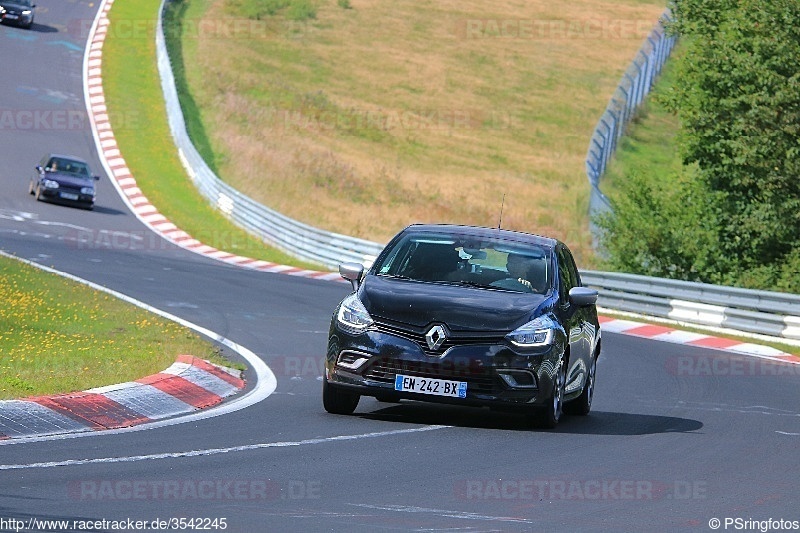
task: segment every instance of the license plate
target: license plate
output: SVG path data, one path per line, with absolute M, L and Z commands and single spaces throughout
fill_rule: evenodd
M 461 398 L 466 398 L 467 382 L 462 382 L 413 376 L 397 375 L 395 381 L 395 390 L 405 392 L 414 392 L 423 394 Z
M 78 194 L 68 193 L 62 193 L 64 192 L 60 193 L 60 197 L 67 200 L 78 200 L 79 197 Z
M 18 16 L 14 14 L 5 14 L 4 17 L 5 18 L 9 19 L 14 20 L 18 19 Z

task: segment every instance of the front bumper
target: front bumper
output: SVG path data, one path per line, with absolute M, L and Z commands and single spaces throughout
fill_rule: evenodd
M 411 399 L 421 401 L 474 406 L 486 406 L 499 409 L 524 410 L 546 405 L 550 398 L 557 364 L 563 353 L 563 346 L 556 344 L 534 350 L 518 351 L 506 342 L 502 336 L 483 342 L 474 340 L 460 345 L 456 339 L 442 354 L 432 354 L 414 340 L 382 331 L 371 330 L 356 337 L 343 332 L 332 325 L 327 351 L 325 377 L 330 385 L 368 396 Z M 466 397 L 461 398 L 395 390 L 395 379 L 398 374 L 406 376 L 463 382 L 467 384 Z
M 12 13 L 6 12 L 0 16 L 0 21 L 20 26 L 27 26 L 32 24 L 33 18 L 33 14 L 26 15 L 19 13 Z
M 95 196 L 69 191 L 65 191 L 61 189 L 51 189 L 42 187 L 41 192 L 41 197 L 51 202 L 78 206 L 88 208 L 93 207 L 95 200 Z M 65 194 L 70 196 L 65 196 Z

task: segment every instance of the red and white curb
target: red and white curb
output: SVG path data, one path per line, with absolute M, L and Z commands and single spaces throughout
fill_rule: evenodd
M 669 327 L 603 316 L 599 316 L 600 325 L 603 332 L 617 333 L 654 340 L 705 348 L 709 348 L 777 361 L 800 364 L 800 357 L 785 353 L 775 348 L 763 345 L 698 333 L 690 332 Z
M 244 388 L 245 383 L 240 376 L 240 372 L 215 365 L 193 356 L 183 355 L 165 371 L 133 381 L 74 393 L 14 400 L 0 401 L 0 440 L 54 435 L 129 427 L 212 407 Z
M 102 163 L 113 184 L 129 208 L 142 223 L 172 243 L 191 251 L 226 263 L 257 270 L 325 280 L 340 280 L 338 273 L 313 271 L 241 256 L 220 250 L 199 241 L 180 229 L 156 209 L 138 187 L 137 183 L 119 149 L 109 119 L 103 87 L 102 72 L 102 58 L 103 46 L 109 25 L 108 13 L 113 5 L 114 0 L 104 0 L 100 7 L 97 17 L 90 33 L 84 61 L 84 90 L 93 133 Z

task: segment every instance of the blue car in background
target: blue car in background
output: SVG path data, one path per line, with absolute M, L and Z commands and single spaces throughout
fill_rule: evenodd
M 95 181 L 99 180 L 98 176 L 92 174 L 87 162 L 77 157 L 57 154 L 46 154 L 35 168 L 36 173 L 30 181 L 28 191 L 40 201 L 48 201 L 76 206 L 91 210 L 94 206 L 96 195 Z
M 32 4 L 30 0 L 2 0 L 0 3 L 0 22 L 13 24 L 28 29 L 33 25 L 35 4 Z

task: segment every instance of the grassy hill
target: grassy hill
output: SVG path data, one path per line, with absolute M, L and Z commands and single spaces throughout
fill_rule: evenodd
M 535 0 L 382 2 L 375 0 L 196 0 L 176 4 L 181 24 L 175 49 L 182 60 L 184 103 L 190 103 L 193 138 L 213 168 L 226 181 L 270 207 L 312 225 L 382 242 L 411 221 L 496 225 L 503 194 L 507 195 L 503 227 L 553 235 L 571 244 L 583 267 L 593 264 L 587 218 L 588 188 L 583 165 L 590 134 L 623 72 L 663 10 L 663 0 L 574 1 L 567 4 Z

